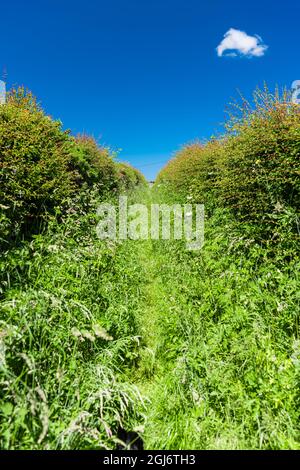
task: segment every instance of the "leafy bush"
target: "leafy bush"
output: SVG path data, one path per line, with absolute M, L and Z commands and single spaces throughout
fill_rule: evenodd
M 72 138 L 67 131 L 63 131 L 61 122 L 53 120 L 45 114 L 32 93 L 21 87 L 11 91 L 8 95 L 7 104 L 0 107 L 0 244 L 5 244 L 19 235 L 29 234 L 38 229 L 41 223 L 49 219 L 49 215 L 65 212 L 69 205 L 78 202 L 78 193 L 82 193 L 82 200 L 88 197 L 87 190 L 96 189 L 100 196 L 131 188 L 144 181 L 143 176 L 136 170 L 126 164 L 116 163 L 108 149 L 98 145 L 94 138 L 84 135 Z
M 117 188 L 118 180 L 117 168 L 109 151 L 109 149 L 99 146 L 93 137 L 84 135 L 76 137 L 72 140 L 71 161 L 71 170 L 74 171 L 77 186 L 91 187 L 95 184 L 104 191 L 107 190 L 109 191 Z
M 132 189 L 137 186 L 140 185 L 144 185 L 146 182 L 144 176 L 136 169 L 130 165 L 126 163 L 120 162 L 117 163 L 118 179 L 120 189 Z
M 61 204 L 64 199 L 74 191 L 73 175 L 69 170 L 69 137 L 67 132 L 63 132 L 60 122 L 51 120 L 42 110 L 31 93 L 21 88 L 13 91 L 9 94 L 7 104 L 0 107 L 0 209 L 0 219 L 5 222 L 1 225 L 0 238 L 5 238 L 18 233 L 21 227 L 27 224 L 28 230 L 41 217 L 46 213 L 54 211 L 55 206 Z
M 286 224 L 289 218 L 289 230 L 292 239 L 299 236 L 297 213 L 300 207 L 300 116 L 299 107 L 288 102 L 287 95 L 271 94 L 266 90 L 254 92 L 254 109 L 244 100 L 241 106 L 235 106 L 239 113 L 231 114 L 226 126 L 226 133 L 218 139 L 213 139 L 205 145 L 194 144 L 184 147 L 167 165 L 158 176 L 157 182 L 167 182 L 183 196 L 188 196 L 196 202 L 205 203 L 207 211 L 218 207 L 228 207 L 239 221 L 250 222 L 256 225 L 256 235 L 264 239 L 281 240 L 284 233 L 278 234 L 279 227 Z
M 286 97 L 272 96 L 266 90 L 262 92 L 258 90 L 254 95 L 256 108 L 252 111 L 246 102 L 244 106 L 244 113 L 241 118 L 231 118 L 227 126 L 229 133 L 228 138 L 224 141 L 225 159 L 225 172 L 223 182 L 222 200 L 224 204 L 232 208 L 234 212 L 246 220 L 262 222 L 262 218 L 266 219 L 266 215 L 287 206 L 300 209 L 300 114 L 298 106 L 285 103 Z M 270 223 L 270 216 L 265 222 Z
M 221 175 L 220 163 L 222 152 L 222 147 L 219 141 L 213 140 L 205 145 L 199 143 L 195 143 L 188 145 L 182 149 L 178 153 L 159 174 L 157 182 L 168 182 L 171 187 L 184 198 L 188 195 L 193 198 L 194 202 L 203 203 L 208 207 L 214 207 L 218 191 L 219 182 Z

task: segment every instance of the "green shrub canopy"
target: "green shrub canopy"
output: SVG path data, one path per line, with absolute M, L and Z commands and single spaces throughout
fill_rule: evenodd
M 46 212 L 52 212 L 55 206 L 59 205 L 74 189 L 73 175 L 69 170 L 69 138 L 68 133 L 63 131 L 60 122 L 54 121 L 44 114 L 31 94 L 20 88 L 9 95 L 7 104 L 0 107 L 0 195 L 1 207 L 5 217 L 10 221 L 11 229 L 15 230 L 26 222 L 30 224 L 32 220 Z
M 271 94 L 266 90 L 254 92 L 254 109 L 244 100 L 238 114 L 232 114 L 226 125 L 226 133 L 219 138 L 202 145 L 198 143 L 188 145 L 181 149 L 160 173 L 156 182 L 166 182 L 184 196 L 189 195 L 196 202 L 205 203 L 208 210 L 220 207 L 228 207 L 239 220 L 260 224 L 260 230 L 264 231 L 267 226 L 273 229 L 276 222 L 276 214 L 289 208 L 299 212 L 300 203 L 300 107 L 292 104 L 287 100 L 287 95 Z

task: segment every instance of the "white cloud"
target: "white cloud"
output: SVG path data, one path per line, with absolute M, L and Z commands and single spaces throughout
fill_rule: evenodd
M 238 55 L 250 57 L 260 57 L 264 55 L 268 47 L 263 42 L 261 37 L 257 35 L 253 36 L 248 36 L 245 32 L 232 28 L 225 33 L 223 41 L 218 45 L 217 50 L 218 56 L 221 57 L 224 55 L 231 57 Z M 227 51 L 234 51 L 232 52 L 226 52 Z

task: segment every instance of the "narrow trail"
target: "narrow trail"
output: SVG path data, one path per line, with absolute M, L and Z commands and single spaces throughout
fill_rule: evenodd
M 162 319 L 169 306 L 168 300 L 160 273 L 161 271 L 161 257 L 157 258 L 151 240 L 145 242 L 139 253 L 140 257 L 140 263 L 146 273 L 147 281 L 144 286 L 141 297 L 141 303 L 138 315 L 143 346 L 140 363 L 137 372 L 137 377 L 140 377 L 139 386 L 145 390 L 151 386 L 153 379 L 153 375 L 158 376 L 162 366 L 159 360 L 159 352 L 161 344 L 161 327 Z
M 181 333 L 177 331 L 176 316 L 174 312 L 183 311 L 186 307 L 186 299 L 182 295 L 176 280 L 176 271 L 180 269 L 176 256 L 172 256 L 172 250 L 169 243 L 160 240 L 156 241 L 150 240 L 140 241 L 138 246 L 134 253 L 135 260 L 144 274 L 144 283 L 141 289 L 139 307 L 136 313 L 141 339 L 140 357 L 137 369 L 133 371 L 132 382 L 137 387 L 147 404 L 145 427 L 145 443 L 147 448 L 153 448 L 155 442 L 151 436 L 156 436 L 155 429 L 161 426 L 161 407 L 162 397 L 168 394 L 168 382 L 175 369 L 181 354 L 180 348 L 181 340 L 179 340 Z M 145 202 L 149 205 L 153 200 L 150 191 Z M 164 422 L 168 422 L 168 416 L 164 416 Z
M 147 435 L 156 424 L 153 420 L 156 398 L 160 393 L 160 388 L 162 387 L 166 371 L 166 364 L 162 352 L 164 335 L 162 330 L 163 326 L 163 320 L 170 309 L 170 303 L 167 291 L 168 286 L 164 285 L 161 275 L 161 268 L 162 258 L 156 256 L 155 250 L 151 241 L 146 241 L 140 252 L 140 262 L 147 274 L 147 281 L 144 286 L 141 298 L 141 304 L 138 313 L 142 343 L 139 365 L 134 380 L 141 394 L 146 400 L 147 406 L 145 428 L 145 443 L 147 447 Z

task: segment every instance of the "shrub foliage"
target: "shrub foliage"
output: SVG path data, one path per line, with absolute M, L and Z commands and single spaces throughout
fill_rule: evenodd
M 61 204 L 65 197 L 71 194 L 74 189 L 73 175 L 69 170 L 69 138 L 68 133 L 63 131 L 60 122 L 54 121 L 44 114 L 31 93 L 21 89 L 11 91 L 6 105 L 0 107 L 0 186 L 1 216 L 6 229 L 17 233 L 20 227 L 25 224 L 29 225 L 33 223 L 36 218 L 47 212 L 53 212 L 55 206 Z
M 87 190 L 96 189 L 100 197 L 108 193 L 114 193 L 144 183 L 142 175 L 136 170 L 125 164 L 117 163 L 109 149 L 99 145 L 94 138 L 84 135 L 73 137 L 68 131 L 64 131 L 60 121 L 55 121 L 45 114 L 32 93 L 21 87 L 10 91 L 6 105 L 0 106 L 0 244 L 5 244 L 11 239 L 28 234 L 40 227 L 41 223 L 47 221 L 50 215 L 67 210 L 74 197 L 78 200 L 78 193 L 83 191 L 83 197 L 87 198 Z
M 295 213 L 300 209 L 300 116 L 299 107 L 288 102 L 287 95 L 271 94 L 266 90 L 254 92 L 254 109 L 245 99 L 241 105 L 234 108 L 238 113 L 232 112 L 226 126 L 226 134 L 203 145 L 196 143 L 186 146 L 171 160 L 158 176 L 158 182 L 166 182 L 183 195 L 189 194 L 196 201 L 206 204 L 207 209 L 219 207 L 228 207 L 237 219 L 257 224 L 257 233 L 268 238 L 273 237 L 275 228 L 280 220 L 289 215 L 293 226 L 293 232 L 297 231 Z

